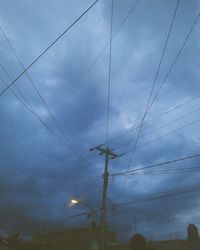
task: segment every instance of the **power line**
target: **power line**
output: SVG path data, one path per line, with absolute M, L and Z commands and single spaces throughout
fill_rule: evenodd
M 41 155 L 48 158 L 56 160 L 56 162 L 64 164 L 64 163 L 69 164 L 75 167 L 78 167 L 76 161 L 69 162 L 67 161 L 66 163 L 65 159 L 59 159 L 56 157 L 54 157 L 54 156 L 44 152 L 31 147 L 27 145 L 17 141 L 14 139 L 9 137 L 2 134 L 0 134 L 0 139 L 2 139 L 14 144 L 19 145 L 17 146 L 24 147 L 26 149 Z M 87 176 L 83 176 L 87 178 L 89 177 Z M 55 162 L 52 163 L 55 164 Z M 49 163 L 48 166 L 50 166 Z M 56 169 L 58 168 L 57 166 Z
M 200 119 L 196 119 L 198 120 L 195 120 L 187 124 L 172 131 L 157 138 L 141 145 L 142 146 L 138 147 L 138 149 L 143 147 L 156 141 L 163 138 L 176 132 L 179 130 L 191 125 L 193 125 L 195 123 L 200 121 Z M 124 153 L 123 153 L 120 155 L 118 156 L 122 156 L 127 154 L 131 152 L 131 151 L 132 150 L 128 151 Z M 140 169 L 135 169 L 138 170 L 142 170 Z M 144 136 L 146 136 L 145 134 Z M 132 171 L 131 169 L 130 171 Z M 124 172 L 126 172 L 125 170 Z
M 10 83 L 8 87 L 7 85 L 7 90 L 14 82 L 20 78 L 22 74 L 23 74 L 37 61 L 49 48 L 54 44 L 50 45 L 50 47 L 48 47 L 45 51 L 45 52 L 44 52 L 30 65 L 28 65 L 30 66 L 26 68 L 23 73 L 19 76 L 18 75 L 18 79 L 17 77 L 14 81 L 12 81 L 11 85 Z M 5 88 L 5 91 L 4 89 L 2 93 L 0 93 L 0 95 L 3 94 L 3 92 L 7 91 L 6 90 Z M 97 2 L 96 0 L 95 4 Z
M 117 34 L 121 28 L 124 24 L 131 14 L 135 9 L 141 0 L 137 0 L 130 9 L 125 17 L 120 24 L 117 29 L 112 35 L 111 41 L 112 39 L 113 41 L 113 39 Z M 83 78 L 85 78 L 92 69 L 94 67 L 101 56 L 110 43 L 110 40 L 104 47 L 98 55 L 86 73 L 85 73 Z M 78 89 L 78 85 L 72 92 L 70 96 L 69 95 L 68 100 L 70 99 L 77 90 Z M 65 107 L 64 106 L 67 104 L 64 104 L 61 109 Z M 104 142 L 103 146 L 105 144 Z M 108 141 L 110 141 L 109 139 Z
M 137 149 L 139 149 L 154 142 L 164 138 L 175 133 L 180 130 L 192 125 L 200 121 L 200 119 L 195 119 L 197 120 L 193 120 L 193 121 L 186 124 L 185 125 L 178 128 L 172 131 L 161 136 L 154 139 L 139 146 Z M 133 149 L 131 149 L 121 154 L 121 156 L 131 153 Z
M 1 176 L 5 176 L 21 178 L 26 177 L 37 177 L 39 176 L 43 178 L 54 179 L 63 178 L 67 178 L 65 177 L 72 179 L 70 180 L 77 178 L 75 179 L 80 178 L 81 180 L 81 182 L 86 181 L 88 181 L 88 176 L 79 175 L 75 174 L 69 175 L 58 175 L 57 173 L 55 174 L 50 174 L 42 173 L 32 172 L 25 174 L 23 169 L 23 173 L 15 172 L 3 172 L 2 171 Z M 92 178 L 95 178 L 95 181 L 101 181 L 102 177 L 101 179 L 100 176 L 95 176 Z M 68 184 L 69 186 L 69 181 Z
M 177 0 L 177 1 L 173 15 L 170 25 L 170 27 L 167 36 L 164 46 L 159 63 L 153 83 L 152 87 L 151 88 L 150 95 L 149 95 L 145 109 L 145 111 L 142 118 L 141 123 L 138 129 L 138 131 L 134 145 L 134 149 L 132 151 L 129 161 L 128 165 L 128 169 L 129 169 L 133 159 L 135 151 L 137 147 L 138 141 L 140 136 L 144 121 L 146 117 L 148 110 L 149 105 L 152 97 L 155 86 L 157 81 L 158 75 L 160 71 L 161 66 L 166 50 L 171 33 L 174 22 L 177 12 L 180 0 Z M 125 179 L 122 183 L 120 190 L 119 196 L 121 195 L 122 185 L 123 187 Z M 128 142 L 126 147 L 126 149 L 131 142 L 132 140 L 132 137 Z
M 36 111 L 28 100 L 21 91 L 15 83 L 14 82 L 14 86 L 19 93 L 23 99 L 23 100 L 19 97 L 18 97 L 14 91 L 10 88 L 11 93 L 24 105 L 27 110 L 28 111 L 38 119 L 42 124 L 45 128 L 45 129 L 49 130 L 47 128 L 48 126 L 47 125 L 45 126 L 46 123 L 45 123 Z M 3 65 L 1 63 L 0 66 L 4 72 L 8 77 L 9 79 L 10 77 L 7 71 Z M 0 76 L 0 80 L 7 86 L 8 86 L 7 82 L 1 77 Z M 8 136 L 7 139 L 9 140 Z M 34 150 L 33 147 L 32 150 Z M 12 140 L 11 138 L 10 141 Z M 56 141 L 58 142 L 57 139 Z M 61 146 L 60 143 L 59 145 Z M 62 148 L 63 150 L 63 147 Z
M 62 143 L 64 143 L 66 145 L 62 140 L 57 134 L 53 133 L 52 129 L 48 126 L 35 110 L 34 110 L 32 106 L 30 106 L 29 101 L 27 104 L 27 101 L 25 103 L 20 97 L 19 98 L 16 94 L 11 88 L 10 90 L 15 97 L 24 105 L 26 109 L 34 115 L 47 130 L 53 138 L 57 141 L 64 151 L 68 153 L 65 148 L 64 148 Z M 20 90 L 19 90 L 17 86 L 16 86 L 19 92 L 26 101 L 27 99 L 25 97 Z M 6 86 L 8 86 L 7 82 L 2 78 L 0 78 L 1 82 L 2 80 L 3 82 Z
M 192 167 L 190 168 L 186 168 L 174 169 L 170 169 L 157 171 L 153 171 L 137 172 L 129 175 L 132 175 L 130 176 L 137 175 L 158 175 L 179 174 L 186 174 L 190 173 L 199 172 L 200 170 L 200 168 L 198 167 Z
M 62 221 L 66 219 L 69 219 L 78 217 L 87 215 L 91 212 L 89 211 L 85 212 L 84 212 L 70 216 L 66 217 L 61 217 L 63 218 L 56 219 L 56 223 L 58 221 Z
M 182 52 L 194 28 L 199 19 L 200 15 L 200 12 L 197 17 L 193 23 L 183 43 L 180 49 L 171 66 L 165 77 L 162 82 L 159 88 L 150 105 L 149 106 L 148 110 L 149 110 L 155 101 L 155 100 L 159 94 L 165 83 L 170 73 L 174 67 Z
M 189 37 L 193 30 L 200 16 L 200 12 L 199 14 L 192 25 L 182 45 L 176 57 L 169 70 L 160 86 L 160 87 L 157 92 L 152 101 L 152 102 L 149 106 L 147 111 L 147 113 L 153 104 L 155 100 L 159 94 L 160 91 L 166 81 L 166 80 L 168 77 L 174 66 L 181 54 L 184 47 L 185 47 L 186 43 L 189 38 Z M 193 101 L 193 98 L 192 99 Z
M 33 81 L 27 71 L 26 73 L 34 88 L 38 94 L 41 100 L 45 106 L 50 115 L 52 119 L 56 124 L 60 131 L 63 135 L 65 137 L 64 131 L 63 131 L 55 117 L 48 106 L 44 99 L 41 95 L 36 85 Z M 9 46 L 15 55 L 19 63 L 24 69 L 25 71 L 25 68 L 22 62 L 16 52 L 14 48 L 11 44 L 4 31 L 3 32 L 3 28 L 0 26 L 1 31 L 3 35 Z M 22 93 L 18 87 L 14 84 L 14 85 L 25 100 L 31 108 L 33 110 L 34 110 L 30 103 L 29 102 Z M 10 76 L 3 65 L 1 63 L 0 65 L 1 67 L 4 72 L 11 81 L 12 81 L 11 77 Z
M 24 99 L 25 101 L 31 109 L 33 114 L 33 112 L 39 117 L 41 118 L 39 119 L 42 119 L 33 107 L 28 100 L 23 94 L 16 84 L 14 84 L 14 85 L 20 94 Z M 57 136 L 61 142 L 62 143 L 68 147 L 76 156 L 80 156 L 77 153 L 69 143 L 68 141 L 67 143 L 58 136 Z M 64 137 L 65 137 L 65 136 L 64 132 L 59 124 L 56 119 L 54 115 L 51 113 L 52 118 L 59 128 L 60 131 Z M 0 66 L 4 72 L 8 77 L 8 78 L 12 80 L 10 76 L 3 65 L 1 63 Z M 2 80 L 5 84 L 5 82 L 0 76 L 0 80 Z M 30 78 L 29 74 L 26 72 L 28 75 Z M 32 80 L 30 77 L 31 80 L 32 82 Z M 29 108 L 28 110 L 30 111 Z M 51 112 L 50 109 L 49 111 Z M 82 160 L 81 157 L 80 159 Z M 24 104 L 23 102 L 22 104 Z M 42 96 L 41 97 L 42 99 Z M 47 108 L 48 110 L 48 107 Z
M 40 92 L 35 83 L 28 72 L 27 72 L 23 63 L 18 55 L 16 51 L 9 40 L 2 26 L 0 26 L 1 33 L 2 33 L 4 38 L 15 56 L 19 64 L 25 72 L 25 73 L 30 81 L 30 82 L 38 95 L 41 101 L 45 107 L 51 118 L 57 126 L 59 130 L 64 137 L 65 139 L 65 135 L 60 125 L 54 115 L 51 111 L 48 105 L 43 97 Z M 12 82 L 13 80 L 3 66 L 1 64 L 1 66 L 8 77 L 11 81 Z
M 114 38 L 120 30 L 121 28 L 127 20 L 131 14 L 135 9 L 141 0 L 137 0 L 129 10 L 127 14 L 119 25 L 115 32 L 113 32 L 112 37 L 112 41 Z M 89 68 L 83 76 L 83 78 L 82 80 L 86 78 L 86 77 L 94 67 L 108 46 L 109 46 L 110 42 L 111 41 L 108 41 L 101 51 L 100 51 L 95 59 Z M 74 89 L 73 89 L 71 93 L 68 97 L 67 102 L 63 105 L 61 109 L 64 108 L 69 101 L 69 99 L 73 96 L 80 86 L 81 84 L 81 82 L 80 81 Z
M 198 191 L 200 191 L 200 186 L 198 185 L 190 188 L 177 191 L 173 190 L 168 191 L 164 193 L 162 193 L 156 196 L 153 196 L 151 197 L 138 200 L 129 201 L 121 203 L 116 203 L 114 207 L 111 208 L 114 209 L 123 206 L 145 202 L 155 200 L 166 198 L 182 195 Z
M 141 123 L 139 127 L 138 133 L 136 138 L 134 148 L 138 147 L 137 146 L 137 143 L 139 139 L 142 127 L 147 114 L 150 101 L 155 87 L 156 81 L 157 83 L 157 78 L 160 71 L 161 66 L 165 53 L 170 36 L 174 22 L 176 15 L 180 0 L 177 0 L 177 2 L 173 16 L 168 33 L 165 43 L 163 51 L 161 55 L 161 56 L 158 67 L 153 83 L 148 100 L 146 106 L 145 110 Z M 129 165 L 130 164 L 131 164 L 133 156 L 135 150 L 134 149 L 131 157 Z M 130 144 L 130 140 L 128 144 Z
M 52 119 L 57 126 L 60 132 L 64 137 L 66 139 L 65 133 L 64 132 L 62 128 L 53 114 L 50 109 L 46 102 L 40 93 L 36 85 L 25 68 L 24 65 L 19 57 L 16 52 L 14 48 L 10 42 L 4 31 L 2 27 L 0 26 L 1 31 L 3 35 L 9 46 L 13 52 L 19 63 L 24 70 L 24 71 L 29 79 L 32 85 L 40 98 L 42 102 L 46 108 L 46 109 L 50 115 Z M 64 143 L 63 140 L 61 141 L 77 156 L 79 156 L 78 155 L 71 145 L 70 145 L 68 140 L 67 139 L 67 143 Z M 6 70 L 5 69 L 2 65 L 1 66 L 8 77 L 11 81 L 13 81 Z M 33 108 L 30 104 L 27 99 L 26 100 L 31 107 L 33 110 Z M 80 158 L 81 161 L 86 160 L 81 158 Z M 21 91 L 17 88 L 20 92 L 21 94 Z M 25 98 L 24 95 L 23 97 Z
M 145 134 L 140 136 L 140 138 L 142 138 L 152 134 L 174 123 L 187 117 L 188 116 L 193 114 L 199 111 L 200 111 L 200 108 L 199 108 L 197 109 L 196 109 L 181 116 L 161 126 L 152 130 Z M 123 145 L 116 147 L 113 149 L 117 149 L 125 146 L 127 144 L 123 144 Z
M 192 26 L 185 39 L 183 44 L 180 49 L 175 59 L 170 68 L 170 69 L 167 74 L 162 83 L 162 85 L 163 85 L 170 73 L 174 66 L 181 54 L 183 49 L 184 48 L 186 43 L 194 28 L 194 27 L 196 24 L 199 18 L 200 14 L 199 14 L 196 19 L 192 25 Z M 180 128 L 179 129 L 185 128 L 185 127 L 189 126 L 198 121 L 197 119 L 196 121 L 194 121 L 188 124 L 187 125 Z M 165 135 L 158 138 L 159 139 L 171 134 L 177 131 L 178 130 L 175 130 Z M 186 103 L 191 101 L 197 98 L 199 98 L 199 96 L 191 98 L 188 102 L 187 100 Z M 155 141 L 156 140 L 158 139 L 156 139 L 154 140 L 149 142 L 141 146 L 141 147 L 151 143 Z M 158 93 L 157 93 L 153 100 L 154 103 L 155 99 L 158 95 Z M 151 103 L 148 110 L 149 112 L 149 110 L 153 103 Z
M 20 97 L 17 96 L 15 92 L 11 89 L 10 88 L 11 93 L 24 105 L 26 109 L 34 115 L 42 124 L 50 133 L 54 138 L 57 142 L 58 142 L 56 138 L 57 137 L 54 137 L 54 135 L 51 130 L 42 119 L 34 110 L 32 107 L 32 106 L 29 105 L 29 101 L 28 103 L 23 101 Z M 26 99 L 24 100 L 27 100 L 20 90 L 17 87 L 17 89 L 22 96 L 24 98 Z M 0 78 L 7 87 L 8 85 L 4 79 L 2 78 Z
M 55 157 L 51 155 L 46 153 L 33 148 L 29 146 L 17 141 L 2 134 L 0 134 L 0 138 L 6 140 L 19 146 L 21 146 L 27 149 L 28 150 L 35 152 L 44 156 L 55 160 L 61 162 L 59 161 L 63 161 L 62 160 Z
M 36 85 L 33 81 L 27 71 L 26 74 L 32 84 L 34 88 L 38 94 L 41 100 L 45 106 L 52 119 L 56 124 L 60 131 L 63 135 L 65 137 L 64 133 L 62 129 L 57 121 L 55 117 L 48 106 L 44 99 L 41 95 Z M 4 31 L 2 27 L 0 26 L 1 31 L 3 35 L 3 36 L 7 42 L 9 46 L 13 52 L 19 63 L 25 71 L 25 68 L 21 60 L 17 54 L 14 48 L 10 42 Z M 1 67 L 4 72 L 8 77 L 12 82 L 12 80 L 10 76 L 3 65 L 1 63 L 0 65 Z M 30 103 L 29 103 L 27 99 L 26 100 L 24 95 L 23 97 L 26 101 L 31 107 L 33 110 L 33 108 Z M 17 89 L 20 93 L 22 96 L 22 93 L 16 85 L 14 84 Z M 132 7 L 136 7 L 134 6 L 140 1 L 136 1 L 138 2 Z M 129 16 L 127 14 L 126 18 Z M 125 20 L 125 19 L 123 20 L 124 22 Z M 113 39 L 113 34 L 112 37 Z M 110 77 L 110 74 L 109 75 Z
M 174 106 L 173 105 L 171 109 L 167 110 L 159 115 L 154 117 L 151 119 L 144 122 L 145 126 L 146 124 L 161 118 L 166 115 L 174 111 L 174 110 L 178 109 L 191 102 L 195 100 L 200 98 L 200 95 L 196 95 L 198 96 L 193 96 L 193 97 L 177 105 Z M 130 128 L 129 130 L 125 132 L 120 134 L 120 135 L 113 137 L 110 139 L 109 138 L 109 142 L 113 141 L 119 138 L 131 133 L 138 128 L 139 128 L 140 124 L 139 124 L 135 126 Z M 105 142 L 103 143 L 101 143 L 101 145 L 105 145 L 107 143 Z M 116 149 L 119 147 L 114 148 Z
M 32 105 L 31 104 L 28 100 L 23 94 L 21 90 L 20 90 L 16 84 L 13 85 L 23 99 L 24 101 L 27 105 L 32 111 L 33 112 L 35 112 Z M 11 92 L 24 106 L 23 102 L 21 102 L 21 100 L 15 93 L 11 88 Z M 4 71 L 5 75 L 7 72 L 3 65 L 0 63 L 0 65 L 1 69 Z M 8 83 L 1 77 L 0 78 L 0 79 L 7 87 Z
M 26 103 L 25 103 L 17 96 L 16 95 L 13 91 L 12 89 L 11 91 L 17 98 L 28 110 L 29 111 L 33 114 L 34 114 L 35 117 L 39 119 L 40 122 L 43 121 L 43 126 L 44 124 L 44 122 L 37 112 L 35 110 L 28 100 L 27 99 L 23 94 L 16 84 L 14 84 L 15 88 L 17 89 L 20 94 L 24 99 Z M 75 155 L 79 156 L 76 152 L 76 150 L 75 152 L 70 144 L 69 146 L 69 143 L 64 142 L 60 137 L 56 135 L 57 139 L 58 137 L 60 142 L 65 144 Z M 8 73 L 2 64 L 0 64 L 0 66 L 4 72 L 8 77 L 8 78 L 12 80 Z M 6 84 L 7 86 L 7 84 L 4 80 L 4 79 L 0 77 L 0 80 L 4 82 L 4 84 Z M 47 129 L 47 127 L 49 128 L 46 124 L 45 128 Z M 79 157 L 80 160 L 83 160 L 81 159 L 83 158 Z M 54 138 L 56 137 L 54 136 L 53 136 Z M 62 132 L 64 133 L 63 130 Z M 27 106 L 26 104 L 27 102 Z M 59 124 L 58 125 L 59 127 Z M 49 129 L 48 130 L 49 132 Z M 65 152 L 65 149 L 64 150 Z
M 160 86 L 163 86 L 169 75 L 175 65 L 183 50 L 196 24 L 200 16 L 200 12 L 199 14 L 192 25 L 182 45 L 178 53 L 169 70 L 165 77 Z M 181 107 L 186 104 L 200 97 L 199 95 L 197 96 L 195 96 L 188 100 L 189 101 L 183 102 L 183 103 L 176 106 L 170 110 L 163 114 L 164 115 L 172 111 L 173 111 L 178 108 Z M 148 113 L 150 109 L 158 95 L 162 87 L 160 87 L 157 93 L 154 97 L 153 100 L 148 109 Z M 156 117 L 158 118 L 154 118 L 149 121 L 152 121 L 155 119 L 157 119 L 161 116 Z M 133 128 L 134 129 L 135 129 L 139 128 L 139 124 L 138 126 Z M 131 133 L 131 131 L 126 132 L 129 133 Z M 119 137 L 124 135 L 123 134 L 119 136 Z
M 194 154 L 196 155 L 191 155 L 180 158 L 175 159 L 168 161 L 163 162 L 151 165 L 139 168 L 134 169 L 130 169 L 130 170 L 117 173 L 111 174 L 111 176 L 115 176 L 133 173 L 141 170 L 153 168 L 160 166 L 166 165 L 178 162 L 187 160 L 195 158 L 200 157 L 200 154 Z
M 110 40 L 109 55 L 109 59 L 108 76 L 108 82 L 107 99 L 107 115 L 106 132 L 106 139 L 108 143 L 109 130 L 109 126 L 110 112 L 110 100 L 111 84 L 111 74 L 112 58 L 112 38 L 113 22 L 113 0 L 111 0 L 111 12 L 110 29 Z M 108 145 L 107 146 L 108 148 Z
M 33 115 L 33 113 L 37 115 L 34 117 L 41 119 L 42 121 L 42 118 L 40 116 L 33 107 L 28 100 L 23 94 L 16 84 L 14 84 L 15 88 L 17 89 L 20 94 L 24 99 L 27 104 L 27 105 L 24 106 L 27 106 L 28 105 L 28 111 L 30 111 Z M 67 144 L 64 140 L 57 135 L 56 135 L 59 139 L 59 141 L 69 148 L 75 155 L 79 157 L 79 155 L 77 153 L 69 143 L 68 141 Z M 12 80 L 10 76 L 3 65 L 1 63 L 0 66 L 4 72 L 8 77 L 8 78 Z M 61 127 L 59 128 L 60 130 L 64 137 L 64 132 Z M 52 113 L 52 119 L 55 119 L 55 123 L 57 121 L 56 119 L 53 115 Z M 5 84 L 5 81 L 0 76 L 0 80 L 4 82 Z M 59 123 L 57 122 L 57 126 L 59 126 Z M 23 104 L 24 105 L 24 102 L 20 102 Z M 12 90 L 12 93 L 16 96 L 13 92 Z M 48 126 L 44 128 L 50 127 Z M 18 99 L 21 101 L 19 98 Z M 7 83 L 6 84 L 7 86 Z
M 17 86 L 15 83 L 14 85 L 18 91 L 25 101 L 25 102 L 19 97 L 16 94 L 12 89 L 10 89 L 11 93 L 24 105 L 27 110 L 35 116 L 50 134 L 59 144 L 65 152 L 67 152 L 66 151 L 62 144 L 63 142 L 67 147 L 68 145 L 56 134 L 54 134 L 52 130 L 44 121 L 35 110 L 33 107 L 26 98 Z M 0 80 L 7 86 L 8 86 L 7 82 L 1 77 L 0 76 Z M 1 68 L 5 70 L 5 68 L 0 63 Z
M 108 180 L 109 176 L 108 167 L 108 162 L 111 155 L 114 159 L 117 155 L 113 154 L 108 147 L 108 143 L 107 142 L 107 147 L 106 149 L 99 147 L 94 148 L 99 151 L 101 155 L 105 154 L 105 163 L 103 177 L 103 189 L 102 193 L 101 212 L 100 220 L 101 226 L 101 239 L 100 248 L 103 250 L 107 248 L 106 226 L 107 224 L 106 219 L 107 211 L 107 196 Z M 106 141 L 108 142 L 109 133 L 109 129 L 110 109 L 110 102 L 111 82 L 111 76 L 112 56 L 112 40 L 113 20 L 113 0 L 111 0 L 111 5 L 110 34 L 109 58 L 108 75 L 108 80 L 107 101 L 107 111 L 106 132 Z M 94 150 L 93 148 L 90 150 Z
M 27 104 L 23 102 L 24 101 L 20 99 L 15 93 L 12 89 L 13 88 L 8 89 L 11 91 L 22 104 L 35 116 L 38 118 L 38 119 L 42 124 L 54 138 L 55 139 L 60 138 L 56 135 L 54 135 L 51 129 L 52 128 L 49 128 L 43 120 L 39 117 L 35 111 L 31 110 L 29 106 L 27 106 Z M 5 84 L 7 84 L 7 83 L 2 79 Z M 77 168 L 78 166 L 82 171 L 82 167 L 81 169 L 77 164 Z M 95 180 L 94 183 L 96 184 Z M 65 150 L 65 148 L 62 149 Z M 84 167 L 83 170 L 85 170 Z
M 8 85 L 5 89 L 0 92 L 0 96 L 8 90 L 20 77 L 36 63 L 50 48 L 65 34 L 82 18 L 98 1 L 99 3 L 99 0 L 97 0 L 87 8 L 73 23 L 62 33 L 43 51 L 31 64 L 27 67 L 26 68 L 18 77 L 9 84 Z
M 120 24 L 117 29 L 112 35 L 112 39 L 114 38 L 121 28 L 131 14 L 135 9 L 141 0 L 139 0 L 134 3 L 134 4 L 130 9 L 125 17 Z M 95 65 L 98 60 L 109 44 L 109 42 L 108 42 L 101 51 L 96 58 L 94 62 L 88 70 L 85 75 L 86 78 L 87 75 Z M 5 68 L 1 68 L 3 69 L 6 74 L 8 73 L 6 72 Z M 76 90 L 76 88 L 71 95 L 70 98 Z M 19 89 L 17 90 L 20 92 L 22 92 Z M 15 87 L 17 88 L 16 84 Z M 26 101 L 28 102 L 27 98 Z M 29 105 L 31 105 L 30 102 Z M 3 67 L 2 64 L 1 66 Z M 24 95 L 23 97 L 25 98 Z M 22 96 L 22 93 L 21 94 Z
M 71 162 L 65 161 L 65 159 L 59 159 L 56 157 L 54 157 L 54 156 L 44 152 L 31 147 L 28 145 L 22 143 L 14 139 L 9 137 L 2 134 L 0 134 L 0 139 L 2 139 L 14 144 L 19 145 L 17 146 L 24 147 L 26 149 L 39 154 L 44 156 L 45 157 L 56 160 L 58 163 L 62 163 L 62 164 L 66 163 L 75 166 L 73 167 L 77 167 L 77 163 L 78 163 L 76 160 Z M 52 163 L 55 164 L 55 162 Z M 50 166 L 49 163 L 48 166 Z M 78 161 L 78 158 L 77 159 Z M 88 179 L 88 176 L 87 177 Z
M 28 102 L 28 104 L 25 102 L 15 94 L 15 93 L 11 88 L 9 89 L 14 96 L 24 105 L 26 109 L 34 115 L 40 122 L 50 134 L 59 144 L 62 148 L 64 151 L 68 153 L 64 147 L 63 146 L 62 142 L 63 142 L 58 135 L 54 134 L 51 128 L 49 127 L 48 126 L 43 120 L 37 113 L 33 108 L 32 106 L 30 107 Z M 16 85 L 17 84 L 14 84 L 19 92 L 25 99 L 26 100 L 25 96 L 23 94 Z M 9 138 L 4 136 L 4 139 L 10 140 L 11 141 L 16 143 L 14 144 L 18 143 L 12 139 Z M 0 78 L 0 80 L 2 80 L 5 85 L 7 85 L 6 80 L 5 82 L 3 78 Z M 78 166 L 78 165 L 76 166 L 80 168 L 81 169 L 83 169 Z M 19 143 L 18 144 L 19 146 Z

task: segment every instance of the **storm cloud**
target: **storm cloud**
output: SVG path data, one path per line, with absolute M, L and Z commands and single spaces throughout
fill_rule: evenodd
M 94 208 L 98 210 L 101 206 L 102 176 L 105 159 L 96 152 L 89 152 L 89 148 L 105 143 L 106 137 L 107 102 L 111 1 L 100 0 L 88 13 L 29 69 L 28 73 L 49 109 L 42 102 L 26 73 L 16 81 L 16 85 L 26 99 L 24 100 L 14 85 L 0 97 L 0 167 L 0 195 L 1 231 L 7 233 L 19 232 L 23 235 L 29 235 L 47 230 L 88 225 L 91 220 L 85 216 L 68 219 L 70 216 L 87 211 L 84 207 L 68 207 L 67 203 L 73 196 L 84 200 Z M 136 2 L 132 0 L 114 0 L 110 103 L 109 136 L 109 145 L 118 155 L 134 148 L 138 130 L 133 128 L 139 125 L 143 116 L 167 36 L 177 1 L 143 0 Z M 199 120 L 200 103 L 199 66 L 199 25 L 197 21 L 164 85 L 145 119 L 133 158 L 129 167 L 131 153 L 110 161 L 110 174 L 145 166 L 199 153 Z M 25 68 L 80 15 L 93 1 L 77 1 L 50 0 L 34 1 L 14 0 L 10 1 L 0 0 L 0 25 Z M 108 227 L 117 232 L 120 240 L 128 240 L 135 231 L 135 215 L 137 220 L 137 230 L 150 239 L 159 239 L 179 237 L 185 238 L 185 229 L 188 223 L 198 223 L 198 211 L 200 207 L 197 191 L 180 196 L 148 201 L 108 210 Z M 171 190 L 189 188 L 199 184 L 199 172 L 185 174 L 149 175 L 141 175 L 109 177 L 108 206 L 112 207 L 115 203 L 138 200 Z M 176 15 L 153 94 L 153 97 L 168 72 L 200 10 L 199 0 L 180 0 Z M 0 72 L 0 91 L 24 70 L 19 63 L 1 31 L 0 42 L 1 65 Z M 166 169 L 194 167 L 199 167 L 199 158 L 162 167 Z M 15 95 L 31 104 L 35 112 L 30 112 Z M 172 108 L 185 102 L 186 104 L 168 112 Z M 151 171 L 162 169 L 158 167 Z

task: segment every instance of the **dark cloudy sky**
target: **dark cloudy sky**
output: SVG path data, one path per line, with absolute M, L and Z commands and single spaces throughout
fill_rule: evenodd
M 109 49 L 111 1 L 100 0 L 88 13 L 28 70 L 29 77 L 25 74 L 17 80 L 15 85 L 0 96 L 0 200 L 0 229 L 2 233 L 12 233 L 18 231 L 26 236 L 41 231 L 89 225 L 90 219 L 84 216 L 70 219 L 66 217 L 87 211 L 85 206 L 69 208 L 66 204 L 70 198 L 77 197 L 96 209 L 100 208 L 104 159 L 95 152 L 88 152 L 89 148 L 104 143 L 106 138 L 107 101 L 108 81 Z M 109 132 L 109 139 L 123 134 L 108 144 L 119 154 L 134 148 L 137 133 L 132 128 L 139 124 L 143 116 L 176 6 L 177 0 L 139 0 L 132 11 L 135 0 L 114 0 L 112 54 Z M 197 21 L 164 85 L 145 119 L 131 164 L 129 164 L 131 153 L 116 160 L 110 161 L 110 174 L 149 165 L 199 153 L 200 139 L 199 133 L 200 95 L 200 73 L 199 68 L 200 36 L 200 25 Z M 26 67 L 86 9 L 92 4 L 92 0 L 35 0 L 0 0 L 0 92 L 24 70 L 15 55 Z M 199 192 L 192 192 L 184 195 L 123 206 L 109 211 L 108 226 L 117 232 L 120 240 L 127 240 L 134 232 L 134 214 L 137 219 L 137 231 L 142 233 L 149 239 L 160 239 L 178 237 L 186 238 L 186 227 L 188 223 L 200 223 L 199 205 Z M 118 203 L 146 198 L 175 189 L 182 190 L 198 185 L 200 176 L 197 171 L 178 174 L 169 174 L 139 175 L 110 178 L 108 196 L 108 206 Z M 198 0 L 180 0 L 174 22 L 153 94 L 155 95 L 176 57 L 200 11 L 200 4 Z M 199 158 L 152 169 L 150 171 L 178 168 L 199 167 Z M 32 85 L 35 85 L 48 107 L 48 110 Z M 187 103 L 167 113 L 166 112 L 187 101 Z M 15 54 L 7 42 L 14 48 Z

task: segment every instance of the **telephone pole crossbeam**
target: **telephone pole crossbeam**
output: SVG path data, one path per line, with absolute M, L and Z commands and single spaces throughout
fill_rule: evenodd
M 90 149 L 90 151 L 98 150 L 100 155 L 105 155 L 105 163 L 103 177 L 103 189 L 102 196 L 101 215 L 101 250 L 105 250 L 106 248 L 106 218 L 107 200 L 107 195 L 108 181 L 109 177 L 108 166 L 109 158 L 114 159 L 120 156 L 114 153 L 113 153 L 111 149 L 107 147 L 105 148 L 101 147 L 103 146 L 101 145 L 98 146 Z

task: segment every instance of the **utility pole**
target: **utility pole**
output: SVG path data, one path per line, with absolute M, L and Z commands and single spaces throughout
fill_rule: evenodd
M 135 235 L 137 232 L 137 218 L 135 214 L 134 216 L 134 229 Z
M 112 150 L 107 147 L 102 149 L 102 145 L 95 147 L 90 149 L 90 151 L 98 150 L 100 155 L 105 155 L 105 162 L 103 178 L 103 191 L 102 196 L 101 215 L 101 250 L 105 250 L 106 248 L 106 218 L 107 200 L 107 192 L 109 175 L 108 168 L 108 163 L 110 158 L 113 159 L 114 159 L 119 156 L 111 151 Z

